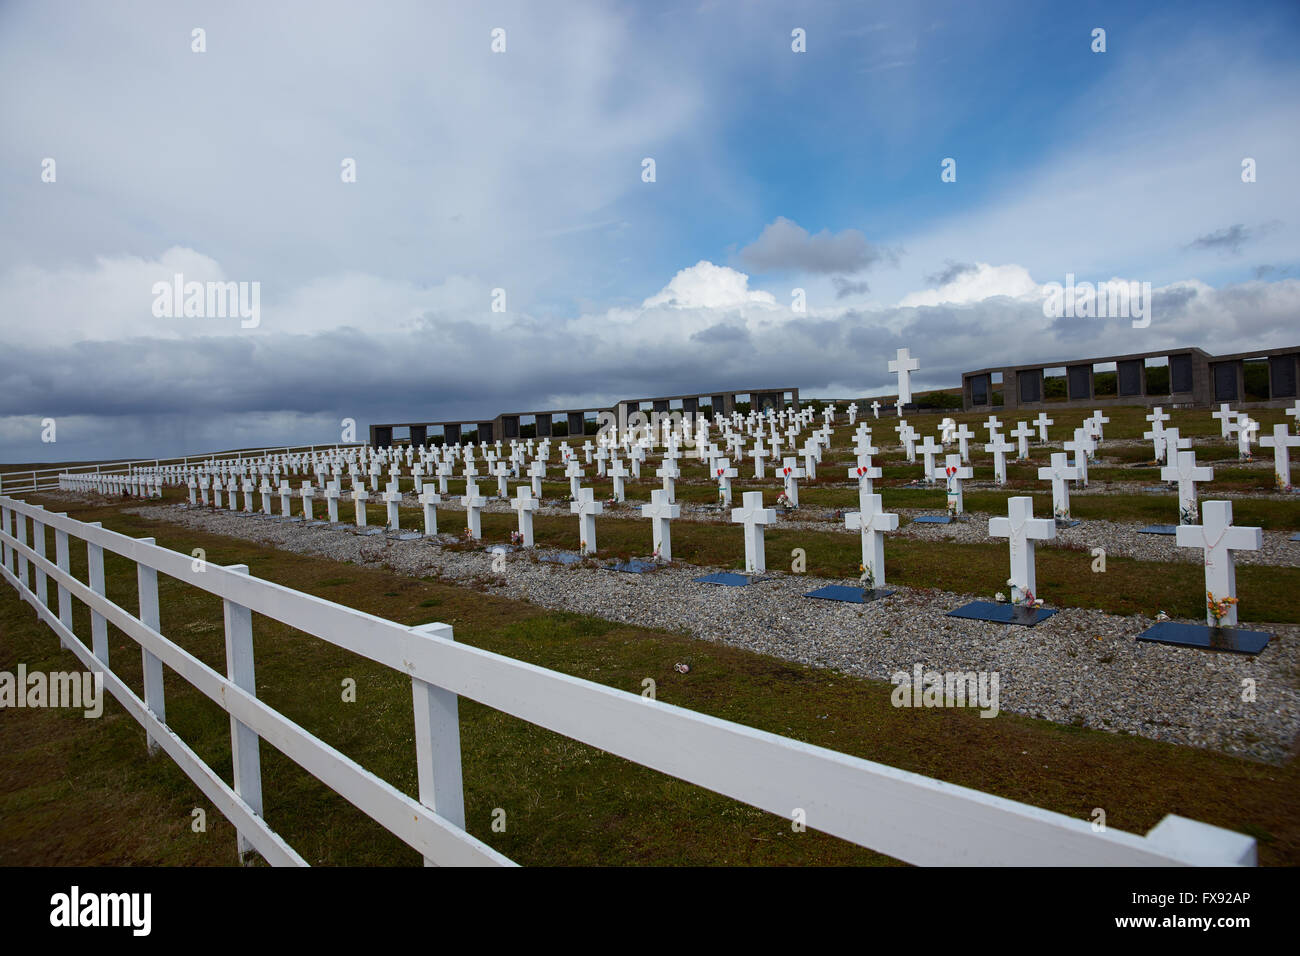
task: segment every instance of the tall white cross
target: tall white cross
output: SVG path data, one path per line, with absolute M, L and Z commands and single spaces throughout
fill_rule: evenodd
M 871 466 L 869 455 L 866 463 L 848 467 L 848 480 L 858 482 L 860 503 L 860 508 L 866 509 L 865 503 L 866 496 L 873 494 L 873 479 L 880 478 L 882 474 L 881 468 Z
M 992 442 L 995 434 L 1003 427 L 1003 423 L 994 416 L 990 416 L 983 425 L 989 433 L 989 441 Z
M 960 456 L 951 454 L 946 456 L 943 468 L 936 467 L 931 476 L 936 479 L 943 478 L 946 482 L 948 512 L 956 514 L 964 514 L 964 499 L 962 487 L 962 480 L 971 478 L 973 473 L 971 467 L 963 465 Z
M 656 475 L 663 480 L 663 488 L 669 502 L 675 501 L 675 482 L 681 475 L 675 456 L 665 455 L 660 468 L 656 470 Z
M 325 495 L 327 503 L 327 513 L 330 524 L 339 524 L 338 502 L 341 495 L 340 483 L 339 479 L 335 478 L 327 485 Z
M 672 562 L 670 522 L 680 516 L 680 506 L 672 502 L 667 491 L 663 489 L 654 489 L 651 493 L 651 503 L 640 507 L 642 516 L 652 519 L 652 535 L 654 551 L 657 558 L 665 562 Z
M 1255 434 L 1259 428 L 1259 423 L 1245 414 L 1240 414 L 1233 428 L 1237 433 L 1239 458 L 1244 460 L 1251 458 L 1250 446 Z
M 1178 483 L 1180 518 L 1180 524 L 1190 525 L 1195 524 L 1197 516 L 1197 499 L 1196 484 L 1213 480 L 1213 470 L 1206 466 L 1197 466 L 1195 452 L 1190 450 L 1177 451 L 1175 456 L 1176 464 L 1167 465 L 1161 469 L 1160 478 L 1165 481 Z
M 354 504 L 356 527 L 365 527 L 367 523 L 367 516 L 365 502 L 369 499 L 369 495 L 363 483 L 354 483 L 351 494 Z
M 603 509 L 602 503 L 594 499 L 594 494 L 591 488 L 580 488 L 579 493 L 570 505 L 571 513 L 579 516 L 580 532 L 580 551 L 585 554 L 596 554 L 596 539 L 595 516 L 602 513 Z
M 932 436 L 926 435 L 923 441 L 917 448 L 923 458 L 923 470 L 927 481 L 931 480 L 934 470 L 934 457 L 943 452 L 943 446 L 935 442 Z
M 911 357 L 908 348 L 897 349 L 897 359 L 888 361 L 888 371 L 898 375 L 898 403 L 905 405 L 912 403 L 912 397 L 910 380 L 911 372 L 919 370 L 919 361 Z
M 990 443 L 984 445 L 985 453 L 992 453 L 994 460 L 994 466 L 995 482 L 1000 485 L 1004 485 L 1007 479 L 1006 472 L 1006 455 L 1016 447 L 1006 441 L 1002 433 L 994 432 Z
M 1102 410 L 1094 410 L 1092 420 L 1095 425 L 1095 433 L 1098 440 L 1104 440 L 1103 426 L 1111 421 L 1109 418 L 1103 415 Z
M 1012 430 L 1011 435 L 1017 439 L 1018 447 L 1017 456 L 1018 460 L 1025 460 L 1029 458 L 1028 440 L 1033 433 L 1033 429 L 1029 423 L 1025 421 L 1020 421 L 1015 429 Z
M 1035 519 L 1032 515 L 1033 498 L 1025 495 L 1008 498 L 1008 518 L 991 518 L 989 524 L 989 536 L 1008 537 L 1010 552 L 1010 578 L 1013 590 L 1012 600 L 1018 600 L 1015 591 L 1036 593 L 1035 560 L 1034 556 L 1035 540 L 1055 538 L 1056 524 L 1052 519 Z
M 613 482 L 613 496 L 616 501 L 621 502 L 625 501 L 625 479 L 629 476 L 627 471 L 624 467 L 621 459 L 616 457 L 613 460 L 609 470 L 609 474 Z
M 765 479 L 765 459 L 768 453 L 763 443 L 761 434 L 756 441 L 754 447 L 750 450 L 749 455 L 754 459 L 754 479 Z
M 1039 438 L 1040 442 L 1046 443 L 1048 440 L 1047 426 L 1054 424 L 1054 420 L 1047 418 L 1046 413 L 1041 412 L 1032 423 L 1037 426 L 1039 433 Z
M 963 462 L 970 462 L 969 443 L 970 438 L 975 437 L 975 432 L 969 429 L 964 422 L 954 432 L 955 437 L 958 442 L 960 456 Z
M 1289 491 L 1291 487 L 1291 475 L 1289 455 L 1289 447 L 1300 447 L 1300 435 L 1293 436 L 1288 433 L 1288 426 L 1284 423 L 1275 424 L 1272 436 L 1265 436 L 1260 441 L 1261 446 L 1274 448 L 1275 483 L 1279 491 Z
M 438 531 L 437 523 L 436 506 L 442 502 L 442 498 L 432 486 L 426 486 L 418 498 L 422 507 L 424 523 L 424 535 L 428 537 L 437 535 Z
M 1231 436 L 1232 428 L 1237 413 L 1231 409 L 1229 404 L 1223 403 L 1219 405 L 1219 410 L 1210 414 L 1212 418 L 1219 420 L 1221 431 L 1221 438 L 1226 440 Z
M 461 504 L 466 508 L 466 520 L 470 538 L 474 540 L 480 540 L 482 536 L 481 529 L 481 512 L 486 503 L 486 499 L 480 495 L 477 484 L 473 476 L 466 478 L 466 493 L 461 499 Z
M 718 483 L 720 500 L 723 507 L 730 507 L 732 494 L 731 480 L 737 476 L 737 470 L 731 467 L 728 459 L 722 458 L 715 461 L 714 476 Z
M 879 411 L 882 406 L 878 400 L 873 400 L 871 406 L 873 413 L 874 418 L 879 419 Z
M 1069 488 L 1067 482 L 1078 477 L 1078 469 L 1068 465 L 1068 456 L 1063 452 L 1051 454 L 1051 467 L 1039 467 L 1038 476 L 1040 480 L 1051 480 L 1054 518 L 1067 521 L 1070 517 Z
M 528 469 L 528 473 L 531 483 L 531 491 L 533 495 L 540 499 L 543 493 L 542 484 L 543 480 L 546 476 L 547 466 L 545 461 L 539 458 L 533 460 Z
M 539 500 L 531 495 L 529 486 L 519 485 L 516 490 L 516 496 L 511 501 L 511 507 L 518 513 L 518 527 L 523 547 L 533 547 L 534 542 L 533 529 L 533 512 L 537 510 L 540 504 Z
M 805 474 L 803 470 L 798 467 L 798 460 L 792 457 L 784 458 L 780 476 L 783 480 L 785 494 L 791 506 L 798 507 L 799 503 L 798 494 L 798 479 L 803 478 Z
M 845 517 L 846 529 L 860 531 L 863 575 L 868 588 L 880 588 L 885 586 L 884 533 L 898 529 L 898 514 L 883 512 L 881 496 L 877 494 L 860 495 L 860 511 L 847 513 Z
M 750 573 L 762 573 L 766 571 L 765 557 L 764 526 L 776 522 L 776 510 L 763 508 L 762 492 L 744 492 L 743 497 L 743 506 L 732 510 L 732 522 L 744 524 L 746 570 Z
M 309 522 L 313 521 L 313 506 L 314 486 L 310 480 L 304 480 L 301 485 L 301 496 L 303 503 L 303 517 L 305 522 Z
M 1087 487 L 1088 483 L 1088 454 L 1091 444 L 1083 429 L 1075 429 L 1073 440 L 1062 443 L 1062 447 L 1065 451 L 1074 453 L 1074 464 L 1081 487 Z
M 584 475 L 582 466 L 575 457 L 570 459 L 565 472 L 565 476 L 568 477 L 570 484 L 570 497 L 576 501 L 579 497 L 579 484 Z
M 1176 544 L 1181 547 L 1196 547 L 1204 550 L 1205 584 L 1207 595 L 1207 623 L 1212 625 L 1216 623 L 1208 607 L 1209 601 L 1236 597 L 1234 550 L 1259 550 L 1262 546 L 1262 530 L 1258 527 L 1233 527 L 1232 522 L 1232 506 L 1230 501 L 1208 501 L 1202 504 L 1203 525 L 1181 525 L 1176 530 Z M 1231 626 L 1237 623 L 1236 604 L 1230 604 L 1220 623 Z
M 387 525 L 390 531 L 400 531 L 399 505 L 403 497 L 397 479 L 389 482 L 383 497 L 386 504 Z

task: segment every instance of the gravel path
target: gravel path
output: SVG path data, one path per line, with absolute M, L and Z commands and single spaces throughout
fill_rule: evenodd
M 362 536 L 351 529 L 171 506 L 148 506 L 131 509 L 142 516 L 289 550 L 420 576 L 428 575 L 547 608 L 579 612 L 638 626 L 666 629 L 807 664 L 881 680 L 919 664 L 937 671 L 996 671 L 1000 678 L 1000 710 L 1279 762 L 1288 757 L 1300 724 L 1300 626 L 1279 626 L 1267 651 L 1253 658 L 1136 642 L 1134 637 L 1153 622 L 1143 617 L 1121 617 L 1090 609 L 1065 609 L 1033 629 L 950 618 L 945 613 L 973 596 L 899 586 L 887 600 L 859 605 L 804 599 L 803 592 L 835 581 L 780 574 L 744 589 L 693 583 L 705 569 L 672 566 L 646 575 L 621 574 L 588 566 L 565 567 L 536 561 L 532 554 L 513 553 L 494 571 L 492 554 L 443 549 L 455 536 L 402 541 L 388 535 Z M 1256 681 L 1256 702 L 1242 702 L 1242 681 Z

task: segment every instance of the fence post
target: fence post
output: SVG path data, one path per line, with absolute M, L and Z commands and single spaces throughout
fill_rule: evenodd
M 106 595 L 105 584 L 103 548 L 88 540 L 87 545 L 88 571 L 88 581 L 90 589 L 100 595 Z M 102 662 L 106 670 L 110 670 L 106 619 L 91 607 L 92 652 Z M 87 523 L 89 527 L 98 528 L 103 526 L 100 522 Z
M 27 545 L 27 523 L 25 514 L 15 509 L 13 515 L 16 526 L 15 536 L 19 545 Z M 28 558 L 15 547 L 14 552 L 17 557 L 18 576 L 21 586 L 20 590 L 29 588 L 28 577 Z
M 157 571 L 141 562 L 137 562 L 137 573 L 140 620 L 146 626 L 157 632 L 161 632 L 159 607 Z M 162 722 L 166 721 L 162 662 L 146 648 L 142 647 L 143 677 L 146 707 Z M 147 732 L 147 749 L 150 754 L 156 754 L 159 749 L 158 742 Z M 137 539 L 144 544 L 156 544 L 153 537 Z
M 456 827 L 464 829 L 465 821 L 460 734 L 458 715 L 458 698 L 456 694 L 413 677 L 414 722 L 417 756 L 418 800 Z M 416 634 L 434 633 L 451 640 L 451 630 L 444 625 L 434 624 L 410 628 Z M 436 862 L 426 857 L 425 866 L 437 866 Z
M 0 547 L 0 558 L 3 562 L 3 566 L 13 571 L 12 550 L 8 542 L 8 536 L 13 533 L 12 520 L 14 510 L 0 502 L 0 528 L 5 536 Z
M 32 543 L 33 549 L 39 557 L 46 558 L 46 525 L 37 518 L 33 516 L 33 538 Z M 45 571 L 38 566 L 35 570 L 36 593 L 38 601 L 45 607 L 49 607 L 48 590 L 48 577 Z M 40 511 L 44 511 L 43 507 L 37 506 Z
M 223 599 L 226 647 L 227 677 L 237 686 L 251 694 L 256 695 L 251 609 Z M 232 716 L 231 725 L 234 790 L 255 813 L 262 817 L 263 806 L 260 769 L 259 738 L 255 732 Z M 241 863 L 254 848 L 252 844 L 241 832 L 238 836 L 238 849 Z M 226 570 L 246 576 L 250 571 L 246 565 L 227 566 Z
M 69 535 L 67 531 L 57 528 L 55 532 L 56 550 L 56 564 L 62 573 L 71 577 L 69 546 Z M 73 632 L 73 620 L 71 594 L 64 584 L 60 581 L 57 585 L 57 591 L 59 607 L 59 621 L 69 632 Z M 60 643 L 62 647 L 70 646 L 65 639 L 60 636 Z M 67 517 L 62 512 L 59 517 Z

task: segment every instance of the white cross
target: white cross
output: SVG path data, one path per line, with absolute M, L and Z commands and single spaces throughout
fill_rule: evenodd
M 584 476 L 583 468 L 575 458 L 570 459 L 565 472 L 565 476 L 569 479 L 570 485 L 570 496 L 576 501 L 579 497 L 579 482 Z
M 724 508 L 731 505 L 732 492 L 731 485 L 731 479 L 737 477 L 737 470 L 731 467 L 728 459 L 722 458 L 715 461 L 713 476 L 718 481 L 721 503 Z
M 1054 424 L 1054 420 L 1047 418 L 1045 413 L 1040 412 L 1033 424 L 1037 426 L 1039 433 L 1039 440 L 1044 443 L 1048 441 L 1047 426 Z
M 994 464 L 995 482 L 1000 485 L 1004 485 L 1007 479 L 1006 474 L 1006 455 L 1016 447 L 1006 441 L 1002 434 L 997 432 L 991 432 L 992 441 L 984 446 L 985 453 L 991 453 L 994 457 Z
M 1296 419 L 1296 424 L 1300 426 L 1300 400 L 1297 400 L 1292 407 L 1284 410 L 1284 415 L 1292 417 Z
M 898 405 L 912 404 L 912 397 L 910 381 L 911 372 L 919 370 L 919 361 L 911 357 L 907 348 L 897 349 L 897 358 L 888 362 L 887 370 L 891 373 L 898 373 Z
M 367 522 L 367 517 L 365 505 L 365 501 L 370 497 L 363 484 L 357 483 L 353 485 L 351 496 L 354 502 L 355 516 L 357 527 L 365 527 Z
M 326 488 L 325 495 L 327 502 L 328 521 L 332 524 L 339 524 L 338 507 L 338 501 L 341 495 L 339 480 L 336 478 L 329 483 Z
M 545 460 L 540 459 L 535 459 L 529 467 L 528 474 L 531 480 L 531 490 L 533 495 L 539 498 L 542 498 L 542 482 L 546 475 L 547 468 Z
M 1250 445 L 1259 427 L 1259 423 L 1245 414 L 1240 414 L 1233 428 L 1237 431 L 1239 459 L 1251 459 Z
M 1179 490 L 1180 524 L 1194 525 L 1197 517 L 1197 500 L 1196 483 L 1211 481 L 1213 477 L 1213 469 L 1205 466 L 1197 466 L 1195 451 L 1177 451 L 1175 457 L 1177 464 L 1163 467 L 1160 474 L 1162 480 L 1171 482 L 1177 481 Z
M 1229 404 L 1225 403 L 1220 403 L 1219 410 L 1211 413 L 1212 418 L 1219 420 L 1221 431 L 1221 438 L 1225 440 L 1229 438 L 1232 431 L 1232 426 L 1237 413 L 1231 409 Z
M 629 475 L 620 458 L 614 457 L 609 471 L 609 475 L 612 479 L 613 485 L 613 496 L 617 502 L 622 502 L 625 500 L 625 480 Z
M 1050 539 L 1056 536 L 1055 522 L 1050 519 L 1036 519 L 1032 517 L 1032 496 L 1016 496 L 1008 499 L 1008 518 L 991 518 L 989 524 L 989 536 L 1008 537 L 1010 552 L 1010 578 L 1013 590 L 1012 599 L 1017 600 L 1015 591 L 1036 593 L 1035 561 L 1034 557 L 1035 539 Z
M 191 506 L 197 505 L 197 493 L 198 483 L 194 476 L 190 476 L 187 481 L 189 502 Z
M 533 512 L 538 508 L 540 503 L 538 499 L 531 496 L 529 486 L 519 485 L 516 490 L 516 497 L 511 500 L 511 506 L 518 514 L 518 528 L 521 538 L 523 547 L 533 547 L 534 542 L 533 531 Z
M 1088 461 L 1087 455 L 1091 445 L 1083 429 L 1075 429 L 1073 441 L 1064 442 L 1062 446 L 1064 450 L 1074 452 L 1074 462 L 1079 482 L 1082 487 L 1087 487 L 1088 481 L 1087 465 Z
M 810 439 L 805 444 L 801 453 L 804 459 L 804 470 L 809 480 L 816 480 L 816 470 L 818 446 L 814 441 Z
M 1103 426 L 1111 421 L 1109 418 L 1103 415 L 1102 411 L 1098 410 L 1094 410 L 1092 420 L 1095 424 L 1095 433 L 1098 440 L 1104 439 L 1103 430 Z
M 279 488 L 279 493 L 281 500 L 281 513 L 283 517 L 291 517 L 292 513 L 292 489 L 289 481 L 286 479 L 281 481 Z
M 398 480 L 391 480 L 388 485 L 382 497 L 386 504 L 387 524 L 389 531 L 400 531 L 399 505 L 403 497 Z
M 436 535 L 438 531 L 437 523 L 436 506 L 442 502 L 442 497 L 430 486 L 424 489 L 419 496 L 419 500 L 422 506 L 424 525 L 424 535 L 428 537 Z
M 855 424 L 859 408 L 855 401 L 847 407 L 847 413 L 849 421 L 849 425 L 851 426 Z
M 1069 489 L 1066 481 L 1078 478 L 1078 469 L 1068 465 L 1068 458 L 1065 452 L 1051 454 L 1051 467 L 1039 467 L 1037 477 L 1041 480 L 1051 479 L 1052 485 L 1053 510 L 1055 518 L 1061 520 L 1068 520 L 1070 516 Z
M 474 540 L 480 540 L 482 536 L 481 529 L 481 511 L 486 503 L 486 499 L 480 495 L 476 481 L 472 475 L 466 479 L 466 493 L 461 499 L 461 503 L 466 509 L 467 526 L 470 538 Z
M 932 436 L 927 435 L 917 449 L 923 457 L 923 469 L 927 481 L 931 479 L 934 468 L 934 456 L 943 452 L 943 445 L 935 442 Z
M 805 474 L 803 470 L 798 467 L 798 460 L 792 457 L 784 458 L 780 476 L 783 480 L 785 494 L 791 506 L 798 507 L 799 502 L 798 495 L 798 479 L 803 478 Z
M 870 457 L 867 456 L 866 462 L 848 468 L 848 477 L 850 481 L 858 481 L 859 488 L 860 508 L 865 509 L 866 496 L 873 494 L 873 479 L 880 478 L 882 474 L 881 468 L 871 466 Z
M 744 492 L 743 497 L 743 506 L 732 510 L 732 523 L 744 523 L 746 571 L 750 573 L 764 573 L 766 569 L 765 560 L 764 526 L 776 522 L 776 510 L 763 508 L 762 492 Z
M 1017 423 L 1017 428 L 1012 430 L 1011 435 L 1017 439 L 1018 447 L 1018 451 L 1017 456 L 1018 460 L 1024 460 L 1029 458 L 1028 439 L 1033 434 L 1033 430 L 1028 422 L 1021 421 Z
M 511 468 L 504 462 L 497 463 L 493 470 L 493 474 L 497 479 L 498 497 L 504 499 L 508 497 L 508 493 L 507 480 L 510 474 Z
M 860 531 L 863 577 L 869 588 L 880 588 L 885 585 L 884 534 L 897 529 L 899 521 L 897 514 L 883 512 L 880 494 L 875 494 L 860 495 L 860 511 L 847 513 L 845 517 L 846 529 Z
M 948 510 L 955 514 L 964 514 L 964 499 L 961 480 L 971 478 L 973 473 L 971 467 L 962 465 L 960 455 L 946 455 L 944 468 L 935 468 L 930 477 L 936 479 L 943 477 L 946 482 Z
M 984 425 L 989 434 L 989 441 L 992 442 L 996 433 L 1003 427 L 1003 423 L 994 416 L 990 416 L 987 420 Z
M 641 516 L 652 519 L 652 535 L 655 554 L 658 559 L 667 562 L 672 562 L 670 522 L 680 516 L 680 506 L 672 502 L 668 492 L 663 489 L 654 489 L 651 493 L 651 503 L 641 506 Z
M 594 499 L 594 494 L 591 488 L 580 488 L 579 493 L 570 505 L 571 513 L 580 517 L 580 547 L 583 554 L 595 554 L 596 548 L 595 515 L 602 514 L 603 506 L 601 502 Z
M 878 400 L 873 400 L 871 406 L 873 413 L 874 418 L 879 419 L 879 411 L 882 406 Z
M 245 478 L 242 483 L 242 488 L 244 495 L 244 511 L 247 513 L 252 513 L 254 509 L 254 501 L 255 485 L 251 479 Z
M 969 439 L 975 436 L 975 433 L 969 429 L 965 423 L 962 423 L 956 430 L 954 434 L 958 442 L 960 456 L 963 462 L 970 462 L 969 445 Z
M 660 468 L 656 470 L 656 475 L 663 480 L 663 488 L 669 502 L 675 501 L 675 480 L 680 477 L 680 471 L 676 463 L 675 455 L 665 455 Z
M 1258 527 L 1233 527 L 1232 522 L 1232 506 L 1230 501 L 1208 501 L 1202 504 L 1203 525 L 1180 525 L 1176 531 L 1176 544 L 1181 547 L 1198 547 L 1204 550 L 1206 601 L 1235 597 L 1235 560 L 1233 552 L 1239 550 L 1259 550 L 1262 546 L 1262 530 Z M 1229 626 L 1237 624 L 1237 611 L 1234 603 L 1229 605 L 1221 623 Z M 1213 625 L 1215 621 L 1207 606 L 1207 623 Z
M 764 445 L 761 436 L 756 441 L 754 448 L 748 453 L 754 460 L 754 475 L 755 479 L 761 479 L 765 478 L 765 458 L 767 454 L 767 450 Z
M 1291 476 L 1289 456 L 1289 447 L 1300 447 L 1300 435 L 1294 436 L 1288 434 L 1288 426 L 1284 423 L 1274 425 L 1273 435 L 1262 438 L 1259 443 L 1265 447 L 1270 447 L 1274 448 L 1275 480 L 1278 490 L 1283 491 L 1289 491 L 1291 487 Z

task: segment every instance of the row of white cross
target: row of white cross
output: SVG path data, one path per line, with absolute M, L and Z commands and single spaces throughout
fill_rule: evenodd
M 1262 529 L 1232 526 L 1232 504 L 1226 500 L 1205 502 L 1203 524 L 1184 524 L 1177 529 L 1176 544 L 1182 547 L 1200 547 L 1204 552 L 1206 591 L 1218 599 L 1236 596 L 1234 550 L 1258 550 L 1262 545 Z M 1031 496 L 1008 498 L 1008 516 L 989 519 L 989 536 L 1008 538 L 1013 601 L 1017 596 L 1036 592 L 1034 543 L 1057 536 L 1055 520 L 1033 518 Z M 885 586 L 884 535 L 899 528 L 899 515 L 883 511 L 880 494 L 871 493 L 868 480 L 860 484 L 859 510 L 845 515 L 845 528 L 860 532 L 863 578 L 869 588 Z M 731 521 L 744 526 L 745 571 L 759 574 L 766 572 L 764 528 L 776 522 L 776 510 L 764 507 L 762 492 L 745 492 L 742 506 L 731 510 Z M 669 501 L 666 490 L 654 489 L 649 503 L 640 507 L 641 517 L 651 519 L 654 556 L 658 561 L 672 561 L 671 521 L 680 518 L 680 505 Z M 569 511 L 579 518 L 580 552 L 595 555 L 597 548 L 595 519 L 604 509 L 591 488 L 579 488 Z M 518 517 L 518 542 L 524 547 L 534 547 L 533 515 L 542 504 L 527 485 L 519 485 L 510 503 Z M 487 502 L 471 478 L 465 495 L 459 500 L 466 513 L 467 537 L 481 541 L 481 513 Z M 430 486 L 419 495 L 426 537 L 438 534 L 437 509 L 443 498 Z M 389 531 L 401 531 L 399 507 L 403 497 L 394 482 L 384 493 Z M 367 525 L 366 502 L 370 496 L 362 485 L 352 491 L 357 527 Z M 331 481 L 326 491 L 329 522 L 338 524 L 339 484 Z M 292 516 L 292 491 L 287 480 L 278 487 L 282 517 Z M 313 484 L 302 482 L 303 519 L 313 521 Z M 273 495 L 269 481 L 261 482 L 262 512 L 271 516 Z M 242 484 L 245 513 L 253 513 L 253 482 L 246 478 Z M 1221 623 L 1236 624 L 1236 604 L 1228 606 Z M 228 486 L 230 511 L 238 510 L 233 478 Z M 213 506 L 221 508 L 221 484 L 213 485 Z M 197 504 L 198 483 L 190 480 L 190 504 Z

